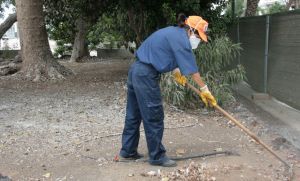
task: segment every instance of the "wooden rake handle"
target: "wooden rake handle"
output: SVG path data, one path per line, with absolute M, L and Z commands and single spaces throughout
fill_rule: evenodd
M 257 137 L 257 136 L 244 126 L 236 119 L 223 109 L 218 105 L 217 105 L 213 107 L 220 112 L 226 117 L 233 122 L 240 128 L 248 135 L 258 143 L 261 145 L 273 155 L 283 163 L 290 168 L 292 167 L 286 162 L 277 154 L 268 146 Z M 192 85 L 188 83 L 187 82 L 186 86 L 191 89 L 196 93 L 199 95 L 200 95 L 200 91 Z

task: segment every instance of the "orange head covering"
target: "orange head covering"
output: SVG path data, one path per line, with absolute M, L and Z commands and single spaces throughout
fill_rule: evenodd
M 204 20 L 199 16 L 190 16 L 185 20 L 185 24 L 189 25 L 192 29 L 193 28 L 198 31 L 199 35 L 203 41 L 207 42 L 207 37 L 206 33 L 208 26 L 208 22 Z

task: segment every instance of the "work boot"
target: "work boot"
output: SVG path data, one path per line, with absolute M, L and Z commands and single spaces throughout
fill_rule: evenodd
M 176 167 L 177 165 L 175 161 L 168 158 L 166 159 L 161 163 L 159 164 L 150 164 L 153 165 L 165 167 Z
M 173 160 L 169 159 L 165 161 L 161 164 L 161 166 L 166 167 L 176 167 L 177 165 L 177 163 Z
M 143 154 L 137 153 L 136 155 L 128 157 L 122 157 L 120 154 L 120 160 L 137 160 L 142 158 L 145 156 Z

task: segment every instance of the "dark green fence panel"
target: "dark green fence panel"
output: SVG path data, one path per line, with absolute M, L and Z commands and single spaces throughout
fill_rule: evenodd
M 239 59 L 246 70 L 248 82 L 255 91 L 262 92 L 267 91 L 269 94 L 295 108 L 300 109 L 300 10 L 299 10 L 275 14 L 270 16 L 269 28 L 268 49 L 266 49 L 266 35 L 267 29 L 266 22 L 267 16 L 251 17 L 241 18 L 238 24 L 233 26 L 229 31 L 229 35 L 235 43 L 236 42 L 241 43 L 243 50 Z M 264 70 L 267 70 L 266 77 L 264 75 Z M 265 60 L 267 60 L 267 65 L 265 68 Z M 264 85 L 264 77 L 267 80 Z
M 282 14 L 275 15 L 270 18 L 270 28 L 269 51 L 268 76 L 268 88 L 267 86 L 268 93 L 280 100 L 300 110 L 300 11 L 294 13 Z
M 243 49 L 240 59 L 241 63 L 245 66 L 246 70 L 246 75 L 248 79 L 248 83 L 252 86 L 254 90 L 261 92 L 263 91 L 264 69 L 264 59 L 265 39 L 266 29 L 265 31 L 266 17 L 264 16 L 262 17 L 253 17 L 249 18 L 241 19 L 239 23 L 239 37 L 241 45 Z

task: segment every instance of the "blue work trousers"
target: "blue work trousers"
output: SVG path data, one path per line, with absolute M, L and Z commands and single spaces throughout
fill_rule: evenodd
M 164 115 L 161 94 L 159 84 L 160 74 L 155 70 L 153 66 L 137 61 L 133 63 L 129 71 L 127 85 L 128 89 L 126 113 L 125 124 L 122 136 L 122 147 L 120 153 L 121 157 L 128 157 L 136 155 L 139 142 L 140 134 L 140 126 L 142 119 L 144 127 L 148 150 L 149 156 L 149 162 L 152 164 L 160 164 L 164 162 L 167 158 L 165 154 L 166 151 L 162 143 L 163 134 L 164 128 Z

